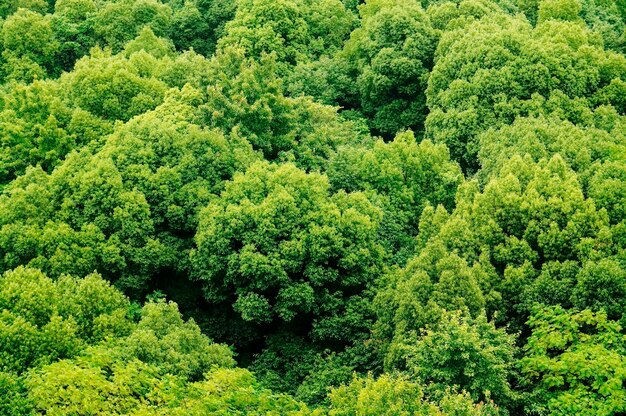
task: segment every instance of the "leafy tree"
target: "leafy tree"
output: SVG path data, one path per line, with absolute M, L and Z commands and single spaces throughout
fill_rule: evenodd
M 544 14 L 544 19 L 549 18 L 582 19 L 586 24 L 590 28 L 601 35 L 604 41 L 606 47 L 618 51 L 624 51 L 625 39 L 623 35 L 626 24 L 626 16 L 623 11 L 625 5 L 622 0 L 615 1 L 595 0 L 581 0 L 576 2 L 568 1 L 567 2 L 530 0 L 517 0 L 519 7 L 533 24 L 537 23 L 540 6 L 543 10 Z M 547 17 L 544 13 L 548 13 Z
M 438 309 L 433 304 L 449 310 L 468 308 L 477 312 L 483 302 L 489 316 L 495 316 L 498 323 L 508 324 L 512 331 L 522 330 L 532 305 L 536 302 L 547 304 L 563 302 L 568 306 L 577 282 L 581 278 L 581 288 L 587 285 L 583 274 L 578 275 L 581 267 L 590 260 L 611 256 L 611 229 L 606 211 L 597 209 L 593 201 L 585 198 L 576 176 L 558 156 L 535 163 L 515 156 L 480 192 L 475 182 L 469 182 L 458 188 L 456 210 L 450 215 L 442 209 L 427 209 L 422 216 L 417 248 L 419 255 L 406 266 L 406 276 L 390 280 L 389 292 L 382 297 L 379 310 L 383 317 L 380 330 L 383 338 L 404 333 L 409 329 L 417 330 L 430 322 L 436 322 Z M 458 271 L 453 273 L 448 296 L 432 286 L 443 278 L 439 264 L 454 264 Z M 602 296 L 605 308 L 613 302 Z M 463 276 L 461 285 L 456 276 Z
M 304 406 L 283 396 L 276 396 L 257 387 L 251 375 L 246 370 L 229 370 L 234 364 L 229 347 L 211 343 L 193 321 L 184 322 L 176 304 L 162 301 L 148 303 L 134 314 L 139 316 L 139 321 L 134 323 L 131 304 L 125 296 L 96 274 L 80 279 L 64 276 L 54 282 L 38 270 L 21 267 L 0 276 L 0 325 L 2 329 L 0 343 L 0 414 L 29 414 L 42 412 L 54 414 L 79 414 L 108 412 L 112 414 L 161 414 L 168 409 L 184 414 L 184 409 L 195 409 L 193 415 L 210 408 L 224 412 L 232 408 L 258 407 L 258 415 L 269 409 L 299 410 Z M 226 386 L 226 393 L 219 393 Z
M 475 401 L 493 398 L 498 404 L 509 404 L 513 394 L 509 382 L 514 361 L 514 338 L 487 321 L 486 317 L 482 315 L 475 319 L 467 318 L 458 313 L 444 315 L 437 325 L 426 330 L 413 346 L 407 360 L 408 372 L 426 384 L 431 395 L 436 396 L 447 387 L 455 386 L 460 390 L 467 391 Z
M 109 47 L 116 53 L 122 50 L 126 43 L 137 36 L 142 28 L 148 26 L 159 36 L 167 34 L 171 26 L 172 11 L 169 6 L 156 0 L 142 0 L 138 1 L 126 0 L 107 1 L 92 17 L 94 34 L 100 47 Z
M 378 292 L 375 303 L 378 320 L 374 326 L 373 338 L 385 362 L 385 369 L 407 369 L 407 357 L 411 354 L 418 335 L 428 326 L 435 326 L 443 319 L 446 310 L 459 310 L 477 318 L 485 306 L 485 297 L 482 292 L 481 288 L 489 276 L 481 265 L 470 268 L 465 261 L 454 254 L 447 254 L 440 245 L 437 249 L 433 248 L 432 252 L 424 252 L 418 257 L 409 261 L 405 268 L 396 271 L 387 276 L 386 287 Z
M 92 0 L 58 0 L 55 4 L 55 11 L 51 18 L 51 27 L 55 38 L 58 42 L 59 46 L 58 56 L 56 60 L 56 64 L 59 69 L 66 71 L 70 71 L 73 67 L 76 61 L 89 53 L 90 48 L 95 45 L 95 35 L 93 29 L 93 22 L 92 17 L 97 11 L 97 4 Z
M 49 176 L 37 169 L 30 169 L 25 176 L 13 182 L 1 199 L 0 245 L 4 254 L 0 262 L 0 269 L 7 270 L 21 264 L 36 265 L 55 277 L 63 273 L 84 275 L 95 269 L 135 295 L 144 293 L 151 279 L 162 273 L 181 273 L 188 269 L 187 251 L 190 247 L 197 222 L 197 212 L 223 187 L 223 181 L 255 158 L 247 144 L 235 135 L 228 140 L 219 132 L 203 129 L 186 120 L 193 119 L 194 109 L 184 96 L 172 96 L 165 104 L 153 112 L 148 113 L 117 129 L 100 151 L 92 153 L 86 149 L 72 155 Z
M 93 54 L 80 60 L 76 64 L 75 70 L 61 78 L 61 83 L 68 88 L 68 94 L 72 104 L 106 120 L 120 120 L 127 121 L 132 117 L 153 109 L 162 102 L 167 86 L 164 82 L 158 79 L 160 66 L 158 59 L 144 51 L 132 55 L 127 58 L 117 55 L 113 56 L 107 52 L 99 50 L 94 50 Z
M 11 373 L 0 372 L 0 415 L 5 415 L 26 416 L 32 414 L 31 404 L 27 397 L 27 392 L 26 388 L 23 384 L 23 380 Z
M 260 59 L 264 54 L 275 53 L 277 58 L 279 74 L 285 75 L 290 67 L 300 62 L 306 62 L 338 49 L 351 31 L 354 18 L 339 0 L 240 0 L 237 5 L 237 10 L 233 20 L 226 24 L 224 36 L 218 41 L 218 48 L 239 47 L 244 49 L 249 57 Z
M 108 412 L 114 414 L 129 414 L 144 407 L 163 406 L 180 401 L 189 381 L 201 379 L 203 374 L 211 369 L 231 367 L 234 363 L 227 347 L 211 343 L 200 331 L 195 323 L 183 321 L 175 304 L 159 302 L 146 304 L 141 311 L 141 319 L 128 336 L 108 340 L 104 343 L 84 350 L 81 355 L 73 359 L 62 360 L 31 372 L 26 382 L 35 410 L 63 414 L 79 414 Z
M 129 304 L 125 297 L 95 274 L 79 280 L 65 276 L 57 281 L 53 281 L 36 269 L 19 268 L 3 274 L 0 278 L 0 305 L 2 309 L 0 316 L 0 325 L 2 329 L 2 341 L 0 348 L 0 368 L 4 371 L 20 373 L 32 367 L 75 355 L 87 344 L 98 342 L 110 336 L 124 335 L 130 328 L 127 316 Z
M 329 416 L 354 416 L 395 415 L 432 416 L 444 414 L 449 415 L 495 415 L 499 414 L 497 407 L 492 404 L 474 404 L 468 396 L 464 394 L 447 393 L 439 403 L 430 403 L 424 397 L 422 386 L 402 376 L 384 375 L 375 380 L 371 375 L 365 378 L 356 378 L 349 384 L 336 389 L 330 394 L 331 404 L 329 412 Z
M 406 132 L 397 135 L 393 142 L 385 143 L 380 139 L 372 147 L 352 146 L 344 146 L 331 159 L 327 173 L 334 189 L 338 190 L 342 189 L 348 192 L 363 191 L 374 201 L 379 203 L 384 213 L 380 234 L 387 250 L 401 262 L 414 250 L 413 238 L 417 235 L 419 218 L 426 204 L 442 205 L 449 209 L 453 206 L 456 189 L 463 179 L 462 174 L 457 164 L 449 161 L 449 154 L 444 145 L 434 145 L 429 141 L 423 141 L 418 144 L 412 132 Z
M 2 48 L 2 71 L 5 79 L 30 81 L 37 78 L 43 78 L 47 75 L 56 74 L 55 59 L 59 46 L 55 38 L 51 25 L 51 18 L 49 14 L 45 16 L 27 9 L 20 9 L 15 13 L 9 16 L 2 26 L 1 32 Z
M 551 19 L 557 19 L 569 21 L 577 21 L 582 8 L 581 4 L 579 0 L 542 0 L 539 2 L 538 13 L 538 23 Z
M 624 136 L 623 124 L 626 119 L 617 115 L 612 107 L 604 107 L 588 114 L 589 119 L 596 120 L 588 125 L 581 124 L 577 125 L 556 116 L 519 117 L 509 126 L 504 126 L 498 129 L 491 129 L 478 137 L 480 148 L 478 155 L 481 166 L 478 176 L 483 181 L 495 175 L 516 154 L 532 157 L 536 161 L 552 157 L 558 153 L 577 174 L 585 189 L 589 186 L 591 177 L 595 175 L 593 187 L 595 191 L 589 193 L 598 204 L 605 198 L 599 196 L 604 182 L 617 173 Z M 601 168 L 602 162 L 607 163 L 606 168 Z M 608 203 L 602 203 L 602 207 L 608 207 Z M 613 168 L 610 175 L 608 165 Z
M 426 88 L 428 72 L 432 65 L 436 36 L 425 14 L 416 2 L 409 3 L 392 1 L 369 2 L 360 9 L 362 26 L 353 33 L 350 40 L 345 46 L 342 58 L 348 60 L 356 76 L 355 84 L 358 89 L 359 107 L 370 121 L 370 125 L 374 131 L 389 135 L 406 128 L 421 130 L 426 113 L 424 92 Z
M 37 12 L 41 14 L 45 14 L 48 9 L 48 3 L 44 0 L 2 0 L 0 3 L 0 17 L 5 19 L 15 13 L 19 9 L 26 9 Z
M 332 104 L 336 104 L 363 114 L 367 118 L 370 128 L 376 133 L 391 137 L 400 130 L 411 128 L 421 131 L 426 113 L 424 93 L 433 56 L 437 37 L 426 15 L 417 1 L 399 2 L 392 0 L 376 0 L 360 7 L 361 26 L 353 31 L 345 46 L 329 61 L 323 60 L 300 66 L 290 81 L 290 91 L 303 92 L 319 97 Z
M 620 85 L 624 70 L 626 63 L 624 56 L 603 51 L 597 36 L 578 23 L 547 20 L 534 29 L 523 19 L 494 14 L 483 18 L 480 23 L 448 32 L 443 35 L 436 54 L 437 62 L 431 74 L 427 91 L 427 103 L 431 110 L 426 122 L 427 136 L 447 144 L 454 158 L 460 161 L 465 170 L 476 171 L 477 134 L 488 128 L 510 123 L 517 116 L 548 112 L 549 104 L 557 99 L 562 110 L 574 105 L 592 107 L 594 97 L 603 97 L 610 85 Z M 616 103 L 615 98 L 607 98 L 603 104 Z M 577 114 L 566 117 L 575 122 Z M 561 33 L 557 39 L 552 34 L 556 32 Z
M 198 53 L 208 57 L 214 53 L 218 40 L 223 36 L 225 24 L 234 17 L 238 2 L 230 0 L 191 0 L 172 5 L 173 11 L 170 37 L 179 51 L 191 48 Z
M 506 13 L 515 15 L 518 10 L 514 0 L 428 0 L 421 3 L 427 3 L 426 12 L 434 28 L 440 30 L 457 30 L 472 24 L 486 16 Z M 518 4 L 525 0 L 517 0 Z
M 624 411 L 625 399 L 623 385 L 626 374 L 626 343 L 619 324 L 608 319 L 604 312 L 593 313 L 587 309 L 579 312 L 567 310 L 557 306 L 550 308 L 536 308 L 528 323 L 532 330 L 532 334 L 525 348 L 526 354 L 520 361 L 520 366 L 526 385 L 533 388 L 528 405 L 528 412 L 540 412 L 544 414 L 582 414 L 613 415 Z
M 24 172 L 27 167 L 33 165 L 40 165 L 43 170 L 50 172 L 70 151 L 91 143 L 97 143 L 113 129 L 111 124 L 79 108 L 72 108 L 63 100 L 64 90 L 56 81 L 36 81 L 28 85 L 15 84 L 2 95 L 3 105 L 0 114 L 0 130 L 2 134 L 0 153 L 0 188 Z
M 204 284 L 203 294 L 209 302 L 230 304 L 237 315 L 254 324 L 290 324 L 302 328 L 311 325 L 310 329 L 303 331 L 319 341 L 350 342 L 368 330 L 368 293 L 381 266 L 382 248 L 375 241 L 381 213 L 360 193 L 330 193 L 327 177 L 317 174 L 307 174 L 290 164 L 278 166 L 265 163 L 257 163 L 228 183 L 220 198 L 203 210 L 196 238 L 198 249 L 192 253 L 193 275 Z
M 276 60 L 269 56 L 262 57 L 260 63 L 245 57 L 242 49 L 229 49 L 215 55 L 210 68 L 210 78 L 214 84 L 208 86 L 206 99 L 201 108 L 204 122 L 225 131 L 235 131 L 245 138 L 269 160 L 294 161 L 299 167 L 309 170 L 319 170 L 325 168 L 328 159 L 339 145 L 361 141 L 363 134 L 356 123 L 342 120 L 337 114 L 337 109 L 319 104 L 309 98 L 303 97 L 293 98 L 285 96 L 282 91 L 282 80 L 277 74 Z

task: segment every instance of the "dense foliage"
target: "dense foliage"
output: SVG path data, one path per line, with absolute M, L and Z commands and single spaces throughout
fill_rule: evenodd
M 0 415 L 279 415 L 376 416 L 617 415 L 626 413 L 626 0 L 0 0 Z

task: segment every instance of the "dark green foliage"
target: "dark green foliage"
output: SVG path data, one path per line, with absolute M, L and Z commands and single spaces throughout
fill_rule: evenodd
M 432 64 L 437 35 L 417 1 L 399 2 L 392 0 L 380 0 L 369 2 L 360 8 L 361 26 L 352 32 L 350 39 L 331 60 L 323 60 L 300 66 L 291 80 L 290 91 L 310 94 L 327 102 L 357 111 L 365 116 L 371 129 L 375 132 L 390 137 L 400 130 L 411 128 L 422 131 L 425 114 L 425 92 L 429 69 Z
M 223 35 L 225 24 L 235 16 L 236 2 L 229 0 L 194 0 L 185 2 L 179 1 L 171 3 L 181 3 L 172 5 L 173 11 L 170 37 L 179 50 L 192 49 L 198 53 L 208 56 L 212 55 L 215 50 L 217 42 Z

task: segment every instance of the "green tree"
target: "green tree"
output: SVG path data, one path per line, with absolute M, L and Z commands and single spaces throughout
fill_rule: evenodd
M 159 73 L 162 66 L 157 58 L 143 51 L 132 55 L 127 58 L 100 50 L 94 50 L 91 56 L 83 58 L 77 62 L 74 71 L 65 74 L 60 80 L 61 84 L 68 89 L 67 93 L 72 104 L 106 120 L 120 120 L 127 121 L 132 117 L 153 109 L 162 102 L 167 86 L 164 82 L 159 79 Z
M 125 297 L 97 275 L 91 275 L 79 280 L 65 276 L 54 282 L 38 270 L 21 268 L 2 274 L 0 278 L 0 325 L 2 329 L 0 348 L 0 370 L 18 373 L 22 373 L 33 367 L 76 355 L 87 345 L 103 340 L 108 337 L 123 335 L 129 331 L 130 327 L 127 316 L 130 305 Z
M 0 415 L 5 415 L 26 416 L 32 414 L 31 404 L 27 396 L 27 389 L 23 384 L 23 380 L 12 373 L 0 372 Z
M 141 312 L 141 318 L 127 337 L 108 338 L 106 342 L 86 349 L 78 357 L 59 361 L 32 371 L 26 381 L 35 411 L 56 414 L 78 415 L 89 413 L 132 414 L 142 408 L 166 407 L 170 403 L 179 403 L 184 396 L 188 382 L 201 379 L 211 369 L 232 367 L 234 363 L 230 351 L 227 347 L 210 342 L 193 322 L 184 322 L 175 304 L 162 302 L 146 303 Z
M 21 81 L 30 81 L 37 78 L 42 78 L 48 75 L 54 75 L 58 73 L 55 63 L 55 58 L 58 51 L 59 45 L 55 38 L 51 25 L 51 15 L 45 15 L 26 9 L 19 9 L 16 13 L 9 16 L 2 26 L 1 32 L 2 48 L 2 66 L 3 78 Z
M 2 135 L 0 142 L 0 189 L 25 171 L 28 166 L 39 165 L 44 171 L 49 172 L 62 161 L 69 152 L 90 143 L 97 143 L 112 130 L 112 124 L 78 108 L 71 108 L 64 99 L 65 91 L 57 81 L 36 81 L 28 85 L 14 84 L 2 94 L 3 105 L 0 114 L 0 131 Z
M 423 384 L 428 386 L 428 392 L 436 398 L 447 387 L 455 387 L 462 391 L 467 391 L 475 401 L 483 401 L 491 397 L 500 405 L 510 404 L 513 395 L 509 382 L 514 364 L 515 338 L 501 329 L 498 329 L 482 315 L 475 319 L 465 317 L 459 313 L 444 314 L 439 324 L 427 329 L 423 335 L 415 342 L 407 359 L 408 373 L 418 378 Z
M 233 20 L 226 24 L 223 37 L 218 41 L 218 48 L 238 47 L 246 50 L 246 55 L 259 60 L 264 54 L 275 53 L 277 58 L 279 74 L 285 75 L 291 66 L 317 58 L 322 55 L 330 53 L 339 48 L 352 29 L 354 17 L 339 0 L 240 0 L 237 4 L 237 10 Z
M 356 378 L 349 384 L 333 390 L 330 395 L 331 403 L 328 416 L 365 416 L 384 415 L 413 416 L 458 415 L 476 416 L 481 415 L 499 415 L 498 408 L 491 403 L 487 404 L 474 404 L 466 394 L 455 394 L 447 391 L 439 403 L 428 402 L 424 396 L 423 387 L 403 376 L 391 375 L 384 375 L 375 380 L 371 375 L 365 378 Z
M 201 107 L 204 123 L 228 132 L 234 131 L 245 138 L 269 160 L 294 161 L 299 167 L 309 170 L 324 170 L 329 158 L 339 145 L 361 141 L 363 134 L 357 123 L 342 120 L 337 114 L 338 109 L 320 104 L 307 97 L 288 98 L 282 91 L 283 87 L 282 79 L 278 76 L 276 60 L 271 56 L 263 55 L 259 62 L 244 56 L 244 50 L 229 48 L 217 54 L 210 64 L 210 82 L 207 88 L 206 100 Z
M 421 133 L 426 115 L 425 98 L 424 94 L 438 36 L 418 1 L 400 2 L 393 0 L 373 0 L 359 8 L 361 26 L 354 30 L 342 49 L 332 57 L 310 62 L 301 62 L 287 82 L 288 89 L 293 94 L 303 93 L 312 95 L 323 101 L 363 115 L 374 133 L 383 135 L 388 138 L 409 127 Z
M 102 47 L 110 47 L 114 53 L 121 51 L 126 43 L 137 36 L 142 28 L 148 26 L 159 36 L 165 35 L 170 31 L 172 16 L 172 11 L 169 6 L 156 0 L 142 0 L 138 1 L 128 0 L 107 1 L 92 17 L 94 34 L 98 44 Z
M 598 100 L 605 100 L 600 104 L 613 104 L 621 111 L 615 93 L 608 97 L 610 85 L 619 90 L 626 65 L 626 59 L 623 55 L 602 51 L 600 38 L 581 24 L 550 19 L 540 24 L 534 29 L 523 19 L 494 14 L 481 19 L 479 23 L 447 32 L 442 37 L 436 53 L 437 62 L 431 74 L 427 91 L 427 103 L 431 111 L 426 122 L 427 136 L 447 144 L 453 157 L 459 161 L 466 170 L 473 171 L 477 170 L 476 155 L 479 149 L 477 135 L 488 128 L 510 123 L 519 116 L 550 112 L 550 105 L 558 100 L 558 115 L 578 123 L 579 112 L 566 113 L 570 107 L 593 107 Z
M 55 38 L 58 42 L 59 46 L 58 56 L 55 63 L 60 70 L 69 71 L 72 69 L 76 61 L 89 53 L 89 49 L 95 45 L 95 35 L 93 31 L 93 24 L 92 17 L 97 11 L 97 4 L 92 0 L 57 0 L 55 6 L 55 11 L 51 19 L 51 27 Z
M 525 356 L 520 361 L 520 366 L 526 385 L 532 388 L 527 411 L 553 415 L 593 414 L 598 415 L 614 415 L 625 411 L 626 400 L 623 384 L 626 378 L 626 340 L 618 323 L 607 319 L 606 314 L 602 312 L 594 313 L 588 310 L 578 311 L 565 310 L 559 306 L 551 308 L 536 308 L 528 323 L 532 330 L 532 334 L 525 348 Z
M 449 161 L 449 153 L 445 146 L 432 144 L 428 139 L 418 144 L 412 132 L 405 132 L 397 135 L 393 142 L 387 143 L 379 140 L 370 147 L 360 146 L 344 146 L 331 158 L 327 173 L 334 189 L 350 192 L 359 191 L 366 192 L 371 200 L 379 204 L 384 214 L 380 230 L 380 235 L 388 252 L 401 263 L 414 251 L 414 238 L 418 232 L 419 217 L 427 203 L 436 206 L 440 204 L 449 209 L 453 208 L 456 189 L 464 178 L 457 164 Z
M 193 94 L 188 98 L 172 95 L 161 107 L 119 127 L 98 152 L 93 153 L 86 149 L 71 155 L 49 175 L 38 169 L 31 169 L 21 178 L 12 183 L 0 200 L 0 229 L 2 252 L 0 269 L 7 270 L 22 264 L 35 265 L 55 277 L 65 273 L 84 275 L 96 269 L 135 296 L 145 293 L 152 279 L 164 274 L 184 275 L 189 266 L 187 252 L 191 247 L 199 209 L 222 189 L 224 180 L 256 158 L 248 144 L 237 136 L 225 137 L 217 131 L 203 129 L 189 122 L 194 117 Z
M 173 11 L 170 37 L 178 50 L 186 50 L 191 48 L 198 53 L 208 57 L 214 53 L 218 40 L 223 36 L 226 23 L 234 17 L 238 2 L 230 0 L 193 0 L 184 2 L 180 1 L 172 5 Z
M 369 292 L 382 265 L 382 247 L 375 241 L 381 214 L 361 193 L 330 193 L 328 179 L 320 174 L 307 174 L 290 164 L 280 165 L 257 163 L 228 183 L 220 198 L 203 210 L 196 238 L 198 248 L 192 254 L 193 276 L 202 282 L 204 295 L 209 302 L 231 305 L 235 313 L 245 320 L 256 325 L 273 323 L 279 325 L 288 323 L 320 341 L 351 342 L 368 330 L 370 319 L 367 307 Z

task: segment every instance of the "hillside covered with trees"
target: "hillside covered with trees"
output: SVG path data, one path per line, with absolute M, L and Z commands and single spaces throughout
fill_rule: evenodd
M 396 416 L 626 415 L 626 0 L 15 0 L 0 0 L 0 416 L 51 415 L 236 415 Z

